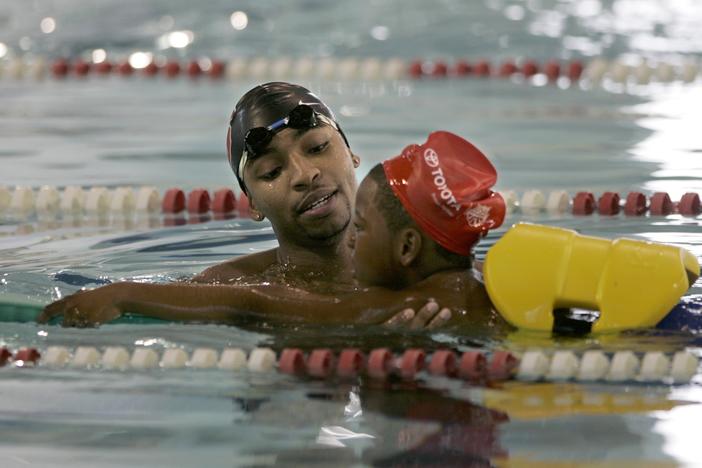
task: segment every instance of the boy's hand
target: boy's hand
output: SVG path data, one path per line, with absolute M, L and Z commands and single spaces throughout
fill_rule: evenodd
M 80 291 L 47 305 L 37 318 L 37 323 L 45 323 L 57 316 L 63 316 L 62 326 L 67 327 L 82 327 L 96 326 L 119 317 L 122 312 L 118 306 L 116 291 L 118 284 L 101 287 L 97 289 L 85 291 Z
M 405 309 L 399 312 L 384 323 L 385 326 L 414 329 L 433 329 L 441 326 L 448 322 L 451 317 L 451 311 L 447 308 L 440 309 L 438 304 L 434 300 L 430 300 L 417 313 L 412 309 Z

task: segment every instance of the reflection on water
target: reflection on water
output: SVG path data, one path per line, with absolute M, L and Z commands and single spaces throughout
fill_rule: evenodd
M 125 372 L 1 368 L 3 390 L 0 402 L 0 461 L 3 466 L 265 466 L 269 465 L 446 466 L 530 466 L 600 458 L 618 464 L 698 462 L 695 426 L 700 410 L 699 378 L 688 386 L 537 384 L 482 388 L 430 377 L 417 383 L 319 382 L 272 374 L 181 371 Z M 654 0 L 393 1 L 353 3 L 313 1 L 272 4 L 265 2 L 101 2 L 90 6 L 71 0 L 0 3 L 0 70 L 18 55 L 81 56 L 99 61 L 127 58 L 136 68 L 170 57 L 324 57 L 483 58 L 620 58 L 628 65 L 682 64 L 702 53 L 701 13 L 695 2 Z M 686 191 L 702 191 L 698 133 L 702 95 L 700 84 L 607 85 L 605 90 L 526 85 L 505 80 L 439 80 L 384 82 L 324 82 L 314 79 L 305 83 L 331 103 L 363 164 L 358 175 L 438 128 L 466 135 L 488 153 L 500 172 L 499 188 L 519 190 L 667 191 L 675 201 Z M 234 102 L 254 82 L 125 79 L 46 81 L 14 80 L 2 74 L 0 128 L 3 185 L 153 185 L 159 189 L 234 186 L 224 155 L 224 128 Z M 49 301 L 79 289 L 122 279 L 162 282 L 186 278 L 226 258 L 274 247 L 271 226 L 241 219 L 74 217 L 22 221 L 3 216 L 0 222 L 0 296 Z M 517 332 L 508 336 L 399 334 L 385 330 L 300 327 L 247 329 L 194 325 L 108 325 L 95 330 L 74 330 L 5 322 L 0 343 L 11 347 L 56 345 L 184 347 L 320 347 L 373 346 L 471 349 L 514 348 L 675 350 L 699 346 L 686 334 L 641 332 L 575 339 Z M 702 259 L 701 217 L 583 217 L 542 215 L 538 221 L 607 237 L 627 236 L 685 246 Z M 477 247 L 481 258 L 503 229 Z
M 689 89 L 660 89 L 655 93 L 651 93 L 649 102 L 635 106 L 632 110 L 648 117 L 641 118 L 638 122 L 640 126 L 651 130 L 651 135 L 638 143 L 631 149 L 635 160 L 656 162 L 659 167 L 652 175 L 654 179 L 644 184 L 644 188 L 651 191 L 667 191 L 675 201 L 686 192 L 702 192 L 702 165 L 699 161 L 699 155 L 702 151 L 702 142 L 699 138 L 695 122 L 702 120 L 702 86 Z
M 412 382 L 394 380 L 383 382 L 358 380 L 323 383 L 285 376 L 240 373 L 235 377 L 220 372 L 192 371 L 137 373 L 82 373 L 80 382 L 75 381 L 76 371 L 34 371 L 51 399 L 39 399 L 30 370 L 5 373 L 4 398 L 0 403 L 0 414 L 13 431 L 3 431 L 3 452 L 19 454 L 28 462 L 37 463 L 45 451 L 30 452 L 39 444 L 47 449 L 60 446 L 68 451 L 55 454 L 60 462 L 71 453 L 90 453 L 91 448 L 114 452 L 129 448 L 148 466 L 185 465 L 195 452 L 211 462 L 253 460 L 287 466 L 307 466 L 311 463 L 372 466 L 519 466 L 522 461 L 541 462 L 606 458 L 628 464 L 649 460 L 694 460 L 693 431 L 686 434 L 700 403 L 696 390 L 673 391 L 641 385 L 508 384 L 502 387 L 480 388 L 440 379 Z M 574 447 L 573 438 L 583 442 Z
M 304 9 L 293 3 L 284 7 L 247 0 L 234 6 L 229 2 L 218 0 L 197 6 L 180 2 L 153 1 L 146 5 L 134 0 L 88 6 L 68 0 L 34 2 L 30 5 L 6 1 L 0 8 L 0 24 L 5 32 L 0 37 L 0 59 L 22 52 L 61 54 L 88 53 L 99 62 L 107 54 L 133 55 L 129 58 L 138 68 L 142 55 L 156 53 L 171 56 L 184 53 L 202 56 L 218 53 L 223 56 L 247 55 L 345 56 L 358 53 L 387 57 L 394 56 L 476 55 L 493 56 L 504 54 L 529 55 L 535 58 L 603 55 L 612 57 L 622 53 L 669 57 L 701 52 L 702 37 L 698 28 L 702 15 L 694 0 L 673 1 L 657 0 L 487 0 L 480 2 L 438 1 L 433 2 L 411 1 L 364 2 L 364 8 L 354 8 L 349 5 L 317 1 L 304 2 Z

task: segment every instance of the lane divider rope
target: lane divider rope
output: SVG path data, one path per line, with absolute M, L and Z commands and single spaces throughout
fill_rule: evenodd
M 18 186 L 11 190 L 0 185 L 0 214 L 24 218 L 34 215 L 54 215 L 60 213 L 97 215 L 119 212 L 135 212 L 147 214 L 159 213 L 173 215 L 184 213 L 203 215 L 210 213 L 221 215 L 237 212 L 241 216 L 249 216 L 248 198 L 242 193 L 237 197 L 231 189 L 221 188 L 210 191 L 204 188 L 196 188 L 187 192 L 179 188 L 170 188 L 161 195 L 155 187 L 118 187 L 113 190 L 100 186 L 86 188 L 71 186 L 60 189 L 50 186 L 43 186 L 37 189 L 25 186 Z M 571 194 L 564 190 L 556 190 L 545 193 L 540 190 L 526 190 L 521 195 L 511 190 L 500 191 L 507 205 L 508 212 L 565 214 L 569 212 L 577 216 L 593 215 L 612 216 L 623 214 L 627 216 L 641 216 L 647 213 L 653 216 L 666 216 L 672 214 L 694 217 L 702 214 L 702 205 L 699 194 L 692 192 L 686 193 L 675 203 L 667 192 L 656 192 L 648 196 L 635 190 L 622 197 L 618 192 L 606 191 L 597 198 L 593 192 L 582 191 Z
M 541 63 L 530 59 L 506 59 L 501 61 L 456 59 L 452 61 L 416 59 L 409 61 L 398 58 L 358 57 L 336 58 L 283 57 L 270 59 L 263 57 L 238 57 L 228 61 L 206 58 L 179 60 L 156 57 L 142 63 L 126 60 L 93 62 L 79 57 L 50 59 L 42 57 L 18 56 L 0 63 L 0 75 L 13 79 L 53 77 L 59 79 L 114 75 L 127 78 L 138 76 L 152 78 L 160 76 L 169 79 L 186 76 L 192 79 L 207 77 L 216 80 L 227 78 L 232 80 L 249 78 L 254 79 L 312 78 L 348 80 L 360 79 L 365 80 L 498 78 L 537 84 L 555 83 L 564 84 L 586 81 L 593 85 L 607 83 L 647 85 L 653 82 L 668 83 L 675 82 L 692 83 L 699 77 L 700 64 L 694 59 L 673 63 L 664 61 L 652 62 L 642 59 L 637 62 L 596 58 L 586 62 L 581 60 L 565 61 L 550 59 Z
M 7 221 L 0 229 L 0 236 L 25 235 L 62 229 L 74 230 L 83 227 L 106 228 L 117 231 L 177 226 L 238 218 L 248 218 L 250 214 L 247 197 L 241 192 L 238 197 L 230 188 L 213 189 L 197 188 L 187 192 L 179 188 L 168 189 L 162 194 L 155 187 L 119 187 L 112 189 L 102 186 L 87 187 L 69 186 L 62 189 L 50 186 L 36 188 L 21 186 L 10 189 L 0 186 L 0 219 Z M 692 192 L 685 193 L 678 201 L 673 201 L 667 192 L 657 192 L 648 196 L 636 191 L 621 196 L 618 192 L 604 192 L 598 197 L 587 191 L 571 194 L 564 190 L 545 192 L 538 190 L 527 190 L 520 194 L 511 190 L 500 192 L 506 202 L 508 214 L 519 214 L 529 217 L 538 217 L 542 215 L 572 215 L 576 217 L 598 215 L 602 218 L 612 218 L 617 216 L 636 217 L 648 216 L 653 217 L 676 215 L 695 218 L 702 214 L 702 207 L 699 194 Z
M 671 355 L 660 351 L 637 353 L 628 350 L 608 353 L 598 350 L 590 350 L 579 353 L 567 350 L 529 350 L 520 355 L 501 350 L 491 352 L 469 351 L 460 354 L 446 348 L 429 353 L 420 348 L 410 348 L 397 355 L 387 348 L 374 349 L 367 354 L 358 349 L 344 349 L 337 354 L 330 349 L 315 349 L 307 353 L 297 348 L 285 348 L 278 356 L 271 348 L 255 348 L 248 353 L 238 348 L 226 348 L 220 351 L 212 348 L 197 348 L 191 354 L 180 348 L 170 348 L 163 351 L 145 347 L 137 347 L 130 351 L 127 347 L 112 346 L 100 351 L 97 347 L 81 346 L 72 349 L 61 346 L 51 346 L 42 351 L 32 347 L 22 348 L 14 352 L 5 347 L 0 348 L 0 366 L 122 370 L 173 369 L 217 369 L 235 371 L 246 369 L 253 372 L 267 372 L 276 371 L 292 375 L 323 379 L 332 377 L 353 378 L 364 375 L 372 379 L 384 380 L 393 376 L 405 380 L 413 380 L 425 374 L 468 381 L 472 383 L 495 383 L 514 379 L 523 381 L 629 382 L 680 384 L 689 382 L 697 373 L 700 359 L 685 350 Z
M 596 214 L 603 216 L 615 216 L 621 214 L 628 216 L 642 216 L 647 213 L 653 216 L 665 216 L 673 214 L 677 214 L 688 217 L 695 217 L 702 214 L 702 207 L 699 194 L 692 192 L 685 193 L 678 202 L 673 202 L 668 192 L 656 192 L 648 196 L 641 192 L 636 191 L 630 192 L 624 197 L 620 196 L 618 192 L 609 191 L 602 193 L 597 199 L 592 192 L 580 191 L 572 195 L 563 190 L 550 191 L 547 195 L 539 190 L 527 190 L 520 196 L 516 191 L 500 191 L 507 205 L 508 212 L 515 212 L 519 211 L 525 214 L 536 214 L 544 212 L 552 214 L 564 214 L 569 212 L 577 216 L 586 216 Z
M 0 215 L 7 215 L 22 218 L 26 218 L 36 214 L 45 217 L 59 214 L 100 216 L 111 213 L 130 213 L 153 214 L 160 213 L 170 215 L 188 214 L 203 215 L 210 213 L 217 215 L 226 215 L 236 213 L 242 216 L 249 216 L 248 198 L 242 193 L 237 197 L 231 189 L 223 188 L 213 190 L 211 196 L 208 190 L 201 188 L 193 189 L 187 193 L 179 188 L 168 189 L 162 196 L 155 187 L 117 187 L 112 190 L 102 186 L 85 188 L 77 186 L 67 186 L 61 190 L 51 186 L 43 186 L 36 190 L 26 186 L 16 186 L 13 190 L 0 186 Z

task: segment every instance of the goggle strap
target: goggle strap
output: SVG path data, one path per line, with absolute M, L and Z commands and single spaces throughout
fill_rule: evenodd
M 289 122 L 289 117 L 284 117 L 286 118 L 281 119 L 266 127 L 265 128 L 270 131 L 273 131 L 278 129 L 284 126 L 287 126 Z
M 237 174 L 243 181 L 243 172 L 248 159 L 248 150 L 245 148 L 242 154 L 242 156 L 239 162 L 238 170 L 238 174 Z

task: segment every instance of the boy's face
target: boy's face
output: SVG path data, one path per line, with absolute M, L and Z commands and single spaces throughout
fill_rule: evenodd
M 353 163 L 351 154 L 338 131 L 328 125 L 324 125 L 303 131 L 287 128 L 276 134 L 264 154 L 249 162 L 244 171 L 245 180 L 253 205 L 269 219 L 279 240 L 302 245 L 315 245 L 336 239 L 345 232 L 351 221 L 356 183 Z
M 393 236 L 389 230 L 385 219 L 376 206 L 375 199 L 377 184 L 369 178 L 365 178 L 358 189 L 354 217 L 354 232 L 350 239 L 353 249 L 353 260 L 356 278 L 361 285 L 368 286 L 381 286 L 392 287 L 397 280 L 396 271 L 397 266 L 393 259 Z

